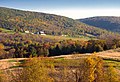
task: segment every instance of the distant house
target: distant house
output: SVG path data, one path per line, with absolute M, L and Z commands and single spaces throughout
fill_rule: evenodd
M 44 31 L 40 31 L 40 34 L 45 34 Z
M 39 31 L 41 32 L 37 32 L 34 34 L 46 35 L 44 32 L 45 31 Z
M 37 34 L 41 34 L 38 32 L 34 33 Z
M 45 31 L 40 31 L 41 36 L 42 35 L 47 35 L 43 32 Z
M 31 33 L 29 31 L 25 31 L 25 33 Z

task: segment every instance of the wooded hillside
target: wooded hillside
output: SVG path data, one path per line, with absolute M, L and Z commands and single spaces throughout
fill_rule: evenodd
M 0 27 L 7 29 L 12 30 L 16 32 L 24 32 L 28 30 L 29 31 L 35 33 L 33 32 L 41 31 L 41 30 L 45 32 L 46 34 L 53 35 L 62 35 L 62 34 L 74 37 L 84 36 L 97 37 L 101 36 L 102 35 L 106 35 L 110 34 L 111 36 L 111 32 L 94 27 L 87 25 L 78 21 L 74 20 L 70 18 L 65 17 L 51 14 L 48 14 L 37 12 L 24 11 L 20 10 L 12 9 L 0 7 Z

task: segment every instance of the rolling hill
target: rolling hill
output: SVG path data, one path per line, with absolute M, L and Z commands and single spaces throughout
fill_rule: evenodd
M 67 35 L 73 37 L 87 36 L 90 37 L 98 37 L 102 35 L 102 36 L 107 35 L 114 35 L 114 33 L 109 32 L 106 30 L 104 30 L 91 26 L 85 24 L 76 20 L 73 20 L 73 19 L 62 16 L 55 15 L 51 14 L 42 13 L 38 12 L 25 11 L 13 9 L 8 8 L 0 7 L 0 27 L 3 28 L 10 30 L 13 30 L 15 32 L 24 32 L 28 30 L 29 31 L 34 33 L 42 30 L 43 31 L 47 34 L 50 35 Z
M 99 16 L 97 17 L 92 17 L 84 19 L 79 19 L 79 21 L 89 25 L 97 27 L 108 30 L 113 32 L 117 32 L 120 33 L 120 17 L 108 16 Z

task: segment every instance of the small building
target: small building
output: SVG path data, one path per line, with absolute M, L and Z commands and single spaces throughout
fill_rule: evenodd
M 41 32 L 37 32 L 34 34 L 46 35 L 44 32 L 45 31 L 39 31 Z
M 40 34 L 40 32 L 36 32 L 35 34 Z
M 29 31 L 25 31 L 25 33 L 31 33 Z
M 44 31 L 40 31 L 40 34 L 45 34 Z
M 43 32 L 45 31 L 40 31 L 41 36 L 42 35 L 47 35 Z

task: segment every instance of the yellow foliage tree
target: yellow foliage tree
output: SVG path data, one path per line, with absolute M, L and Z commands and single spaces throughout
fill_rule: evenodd
M 23 69 L 22 73 L 20 75 L 18 80 L 20 81 L 18 82 L 53 82 L 53 79 L 50 77 L 48 72 L 50 68 L 48 68 L 50 67 L 46 65 L 44 61 L 48 61 L 47 60 L 37 59 L 39 58 L 34 58 L 32 59 L 31 59 L 25 63 L 25 67 Z
M 105 78 L 106 82 L 120 82 L 119 79 L 119 77 L 117 76 L 119 76 L 117 72 L 117 71 L 112 64 L 109 64 L 109 65 L 106 71 L 106 78 L 105 76 L 106 80 Z
M 90 56 L 84 59 L 84 61 L 80 64 L 79 73 L 79 78 L 76 79 L 80 79 L 76 81 L 79 82 L 103 82 L 103 76 L 104 78 L 103 73 L 103 63 L 102 59 L 94 55 Z M 78 78 L 78 75 L 77 76 Z
M 4 49 L 4 45 L 0 43 L 0 50 L 3 50 Z
M 4 58 L 4 53 L 5 53 L 4 49 L 4 45 L 0 43 L 0 58 Z

